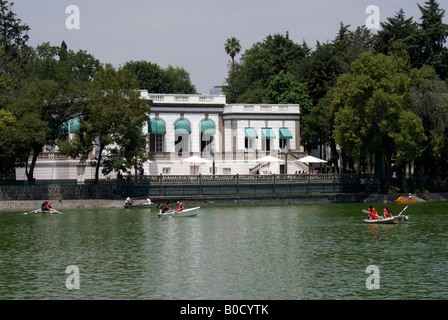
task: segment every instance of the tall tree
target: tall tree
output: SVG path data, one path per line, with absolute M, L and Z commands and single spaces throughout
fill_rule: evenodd
M 306 84 L 301 83 L 296 80 L 292 74 L 281 71 L 269 84 L 267 91 L 266 96 L 263 101 L 264 103 L 277 104 L 300 104 L 302 114 L 308 114 L 311 108 L 312 103 L 309 97 L 308 90 Z
M 448 76 L 448 50 L 445 45 L 448 35 L 448 24 L 443 23 L 443 18 L 446 10 L 440 9 L 438 1 L 433 0 L 426 1 L 424 6 L 417 4 L 421 12 L 421 21 L 419 25 L 420 29 L 418 35 L 418 42 L 420 49 L 419 55 L 415 62 L 415 67 L 420 67 L 425 63 L 434 67 L 439 75 L 445 80 Z
M 267 91 L 268 86 L 271 80 L 278 75 L 280 71 L 289 72 L 293 70 L 297 67 L 298 59 L 302 59 L 309 54 L 309 49 L 306 44 L 302 45 L 296 44 L 287 36 L 277 34 L 273 35 L 268 35 L 262 42 L 258 42 L 244 52 L 239 62 L 235 62 L 230 66 L 227 80 L 227 86 L 224 87 L 224 91 L 227 95 L 228 101 L 246 103 L 261 103 Z
M 224 46 L 226 53 L 230 56 L 232 60 L 232 64 L 234 63 L 234 59 L 237 53 L 238 55 L 239 51 L 240 53 L 241 47 L 239 40 L 234 37 L 228 38 Z
M 410 18 L 406 18 L 404 10 L 400 9 L 395 15 L 394 17 L 388 18 L 386 22 L 381 22 L 381 30 L 374 36 L 375 40 L 375 50 L 380 53 L 387 54 L 398 47 L 403 48 L 407 51 L 410 57 L 415 57 L 417 48 L 415 39 L 418 32 L 418 26 L 417 22 L 414 22 L 412 17 Z
M 397 56 L 389 56 L 369 52 L 361 54 L 352 64 L 351 73 L 340 75 L 333 97 L 333 103 L 335 117 L 334 138 L 355 161 L 370 158 L 375 161 L 375 174 L 381 181 L 381 191 L 387 194 L 394 171 L 421 155 L 423 142 L 427 139 L 425 135 L 421 118 L 414 113 L 407 100 L 407 96 L 411 84 L 411 80 L 408 62 Z M 394 165 L 392 159 L 396 160 Z
M 140 98 L 138 80 L 127 70 L 118 70 L 108 67 L 95 75 L 88 105 L 81 119 L 80 127 L 73 140 L 67 140 L 59 144 L 62 152 L 74 158 L 79 158 L 84 162 L 88 160 L 92 151 L 94 155 L 93 161 L 95 166 L 95 184 L 99 178 L 99 171 L 104 161 L 103 173 L 107 174 L 113 170 L 118 171 L 140 164 L 147 159 L 146 144 L 146 138 L 141 129 L 142 125 L 147 119 L 147 114 L 150 110 L 149 104 Z
M 196 93 L 196 88 L 191 82 L 189 73 L 183 67 L 175 67 L 169 66 L 165 69 L 154 63 L 147 61 L 130 61 L 125 63 L 122 69 L 130 71 L 138 80 L 140 89 L 147 90 L 152 93 L 166 93 L 189 94 Z

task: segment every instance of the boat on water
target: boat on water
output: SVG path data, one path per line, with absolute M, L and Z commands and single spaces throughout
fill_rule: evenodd
M 59 211 L 52 208 L 50 210 L 44 209 L 46 210 L 42 210 L 41 208 L 37 209 L 36 209 L 29 212 L 23 213 L 26 214 L 62 214 Z
M 371 224 L 395 224 L 402 223 L 405 221 L 409 220 L 409 217 L 404 215 L 403 216 L 399 216 L 386 218 L 372 219 L 368 219 L 362 220 L 366 223 Z
M 192 217 L 198 215 L 200 207 L 195 207 L 193 208 L 185 209 L 181 211 L 168 211 L 164 213 L 162 213 L 162 210 L 159 211 L 158 216 L 161 217 Z
M 397 224 L 402 223 L 405 221 L 409 220 L 409 217 L 401 214 L 409 207 L 407 205 L 397 216 L 387 217 L 388 218 L 382 217 L 378 217 L 378 219 L 373 219 L 369 218 L 362 220 L 365 222 L 363 223 L 374 224 Z M 368 210 L 363 209 L 362 212 L 368 214 L 370 214 Z
M 408 197 L 400 196 L 398 199 L 394 200 L 394 203 L 401 204 L 405 204 L 418 203 L 418 201 L 417 199 L 413 197 L 410 200 Z
M 149 204 L 145 203 L 141 203 L 139 204 L 126 204 L 125 203 L 124 208 L 151 208 L 153 205 L 153 203 Z

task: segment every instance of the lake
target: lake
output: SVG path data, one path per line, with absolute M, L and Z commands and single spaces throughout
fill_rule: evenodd
M 429 202 L 412 205 L 403 213 L 410 217 L 410 221 L 395 225 L 368 225 L 362 222 L 367 204 L 328 204 L 228 206 L 202 206 L 198 216 L 186 218 L 158 218 L 156 209 L 68 209 L 57 215 L 25 214 L 21 211 L 0 211 L 0 299 L 130 299 L 173 300 L 184 299 L 243 300 L 352 299 L 444 299 L 448 296 L 448 202 Z M 404 205 L 389 204 L 393 213 L 397 215 Z M 381 212 L 385 204 L 377 204 L 376 208 Z

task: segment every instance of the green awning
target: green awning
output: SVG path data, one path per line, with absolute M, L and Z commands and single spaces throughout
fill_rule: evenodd
M 205 120 L 201 122 L 201 134 L 215 134 L 216 132 L 215 125 L 213 121 L 209 120 Z
M 70 122 L 70 133 L 73 134 L 77 133 L 79 130 L 80 125 L 80 121 L 79 119 L 75 119 Z
M 165 123 L 164 121 L 160 119 L 156 120 L 157 119 L 151 119 L 148 125 L 148 132 L 151 134 L 166 134 L 166 128 Z
M 57 131 L 60 136 L 67 136 L 69 133 L 68 128 L 68 124 L 69 123 L 65 122 L 59 127 L 59 130 Z
M 245 138 L 248 139 L 258 139 L 258 136 L 254 128 L 245 128 Z
M 175 133 L 178 134 L 191 134 L 191 129 L 190 124 L 188 120 L 180 120 L 176 122 L 175 127 Z
M 265 139 L 275 139 L 276 137 L 273 130 L 270 128 L 262 128 L 262 138 Z
M 292 139 L 292 135 L 289 130 L 288 128 L 280 128 L 279 131 L 280 135 L 280 139 Z

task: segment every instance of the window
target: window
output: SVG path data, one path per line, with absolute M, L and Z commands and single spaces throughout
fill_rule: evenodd
M 270 128 L 262 128 L 262 151 L 269 152 L 271 151 L 271 140 L 275 139 L 275 135 L 272 129 Z
M 256 150 L 256 140 L 258 137 L 258 136 L 254 128 L 245 128 L 245 148 L 247 152 L 252 152 Z

